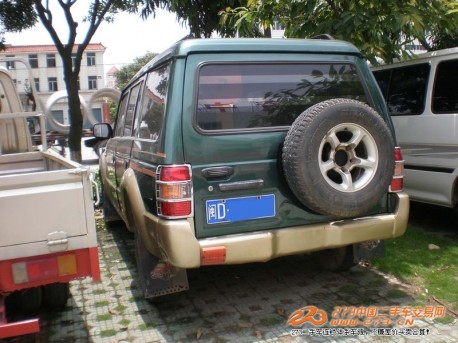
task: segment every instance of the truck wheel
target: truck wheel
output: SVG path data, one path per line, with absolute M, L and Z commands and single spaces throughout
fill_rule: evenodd
M 9 343 L 35 343 L 39 341 L 38 336 L 37 334 L 27 334 L 25 335 L 17 336 L 11 339 L 13 340 L 9 341 L 11 340 L 2 341 L 0 342 Z
M 293 193 L 302 204 L 311 210 L 320 214 L 343 217 L 354 217 L 365 213 L 376 205 L 388 189 L 394 170 L 394 144 L 390 129 L 380 115 L 370 107 L 361 102 L 350 99 L 333 99 L 316 104 L 305 111 L 295 120 L 286 136 L 282 153 L 283 168 L 287 182 Z
M 317 263 L 323 268 L 330 271 L 345 271 L 350 269 L 359 263 L 354 262 L 353 249 L 352 245 L 348 246 L 337 248 L 320 251 L 313 254 L 313 256 Z
M 66 306 L 69 296 L 70 296 L 69 283 L 53 283 L 55 284 L 50 284 L 43 286 L 43 302 L 46 307 L 51 308 L 63 308 Z
M 30 288 L 18 291 L 17 303 L 18 308 L 18 312 L 19 312 L 25 315 L 36 314 L 39 310 L 41 306 L 42 302 L 42 291 L 40 287 L 36 287 L 34 288 Z

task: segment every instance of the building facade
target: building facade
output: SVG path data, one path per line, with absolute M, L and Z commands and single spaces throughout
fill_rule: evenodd
M 32 88 L 32 82 L 37 92 L 36 96 L 40 98 L 42 104 L 46 104 L 50 96 L 57 92 L 66 90 L 63 72 L 63 64 L 59 53 L 54 45 L 25 45 L 19 46 L 11 45 L 7 45 L 5 50 L 0 52 L 0 66 L 5 67 L 9 72 L 20 96 L 25 110 L 31 110 L 32 105 L 29 95 Z M 88 45 L 83 55 L 79 77 L 79 93 L 87 104 L 91 97 L 97 90 L 105 87 L 105 83 L 103 55 L 106 48 L 100 43 L 94 43 Z M 53 104 L 51 108 L 52 114 L 57 121 L 63 124 L 69 124 L 68 103 L 66 97 L 62 97 Z M 103 99 L 98 99 L 92 103 L 93 115 L 101 120 L 103 103 Z M 27 62 L 31 68 L 31 75 L 23 63 L 15 61 L 1 61 L 6 57 L 12 57 L 21 59 Z M 91 124 L 86 119 L 85 128 L 90 128 Z M 52 131 L 52 126 L 47 128 Z
M 117 80 L 117 74 L 119 70 L 118 68 L 113 66 L 114 67 L 110 68 L 106 74 L 106 87 L 111 88 L 117 88 L 116 84 Z

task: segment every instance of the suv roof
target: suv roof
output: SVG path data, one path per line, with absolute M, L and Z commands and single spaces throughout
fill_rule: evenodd
M 264 51 L 307 52 L 311 52 L 324 53 L 328 52 L 337 53 L 351 53 L 360 54 L 359 50 L 351 44 L 347 42 L 332 40 L 302 39 L 277 39 L 267 38 L 263 39 L 257 38 L 235 38 L 233 39 L 189 39 L 178 42 L 172 47 L 174 56 L 182 56 L 193 52 L 218 51 L 226 52 L 237 51 Z
M 166 60 L 177 57 L 185 57 L 191 54 L 195 53 L 216 52 L 220 53 L 241 52 L 279 52 L 296 53 L 337 54 L 362 56 L 359 50 L 353 45 L 347 42 L 336 40 L 304 39 L 254 38 L 217 38 L 213 39 L 185 39 L 177 42 L 168 49 L 155 57 L 138 72 L 133 79 L 134 80 L 151 68 L 162 63 Z

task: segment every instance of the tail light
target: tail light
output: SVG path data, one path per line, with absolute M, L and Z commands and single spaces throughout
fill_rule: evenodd
M 43 281 L 58 278 L 64 276 L 73 275 L 77 273 L 77 267 L 76 256 L 73 254 L 66 254 L 68 255 L 46 257 L 38 259 L 34 259 L 18 262 L 12 264 L 13 279 L 16 285 L 28 282 Z
M 165 218 L 173 219 L 189 217 L 193 215 L 192 190 L 191 167 L 188 165 L 172 165 L 170 166 L 158 166 L 156 173 L 156 189 L 157 207 L 158 215 Z
M 404 167 L 404 162 L 402 154 L 401 149 L 400 147 L 395 147 L 395 152 L 394 150 L 395 158 L 395 166 L 393 178 L 390 185 L 389 190 L 391 192 L 399 192 L 403 190 Z

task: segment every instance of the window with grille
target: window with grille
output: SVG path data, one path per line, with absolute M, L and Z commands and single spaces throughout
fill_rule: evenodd
M 87 66 L 92 66 L 96 65 L 96 58 L 95 53 L 87 53 Z
M 56 67 L 56 59 L 55 54 L 48 54 L 46 55 L 47 61 L 47 67 Z
M 39 67 L 38 56 L 37 54 L 33 54 L 29 55 L 29 63 L 31 67 L 35 69 Z
M 48 91 L 53 92 L 58 90 L 57 78 L 55 77 L 49 77 L 48 80 Z
M 89 76 L 88 79 L 88 88 L 89 90 L 93 90 L 97 89 L 97 76 Z

